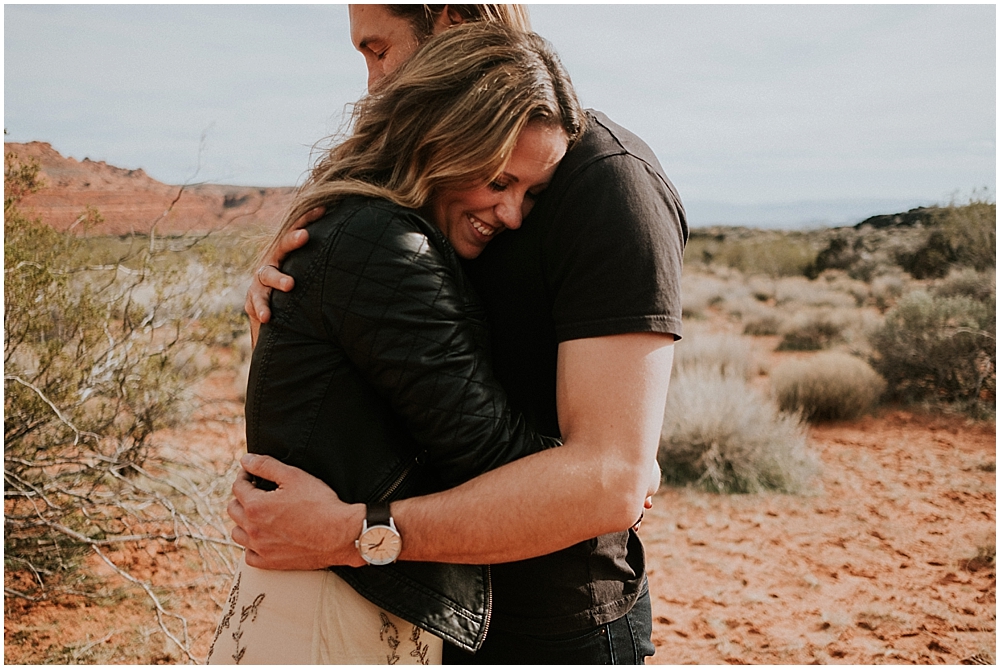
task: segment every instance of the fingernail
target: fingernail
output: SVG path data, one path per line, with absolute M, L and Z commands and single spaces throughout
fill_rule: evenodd
M 251 464 L 255 460 L 257 456 L 251 453 L 246 453 L 241 458 L 241 463 L 245 465 Z

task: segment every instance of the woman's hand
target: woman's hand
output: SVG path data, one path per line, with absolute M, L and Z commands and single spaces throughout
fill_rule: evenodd
M 308 240 L 308 232 L 303 228 L 322 217 L 326 211 L 323 207 L 317 207 L 304 214 L 293 224 L 292 228 L 281 237 L 278 244 L 255 272 L 245 300 L 245 310 L 250 320 L 252 346 L 255 346 L 259 330 L 261 324 L 269 321 L 270 317 L 269 300 L 272 288 L 287 293 L 294 287 L 294 279 L 278 269 L 288 253 L 305 245 Z

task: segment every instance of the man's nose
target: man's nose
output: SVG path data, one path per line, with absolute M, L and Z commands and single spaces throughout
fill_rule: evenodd
M 515 230 L 521 227 L 522 219 L 522 202 L 520 197 L 512 196 L 505 199 L 495 207 L 495 213 L 499 222 L 509 229 Z

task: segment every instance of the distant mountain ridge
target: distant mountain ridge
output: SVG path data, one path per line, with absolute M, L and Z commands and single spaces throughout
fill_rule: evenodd
M 27 143 L 4 143 L 5 153 L 13 153 L 23 160 L 38 160 L 43 188 L 21 201 L 24 209 L 33 211 L 46 223 L 59 230 L 83 231 L 73 226 L 87 206 L 94 206 L 105 220 L 86 232 L 89 234 L 112 234 L 147 233 L 154 228 L 159 235 L 236 228 L 240 226 L 275 227 L 288 207 L 295 189 L 290 187 L 262 188 L 206 184 L 182 186 L 164 184 L 151 178 L 141 169 L 129 170 L 86 158 L 81 161 L 63 156 L 48 143 L 38 141 Z
M 770 229 L 801 230 L 851 226 L 868 219 L 884 215 L 888 212 L 903 212 L 933 204 L 930 200 L 891 198 L 855 198 L 815 200 L 781 203 L 737 204 L 695 199 L 684 199 L 689 224 L 694 228 L 702 227 L 727 226 Z

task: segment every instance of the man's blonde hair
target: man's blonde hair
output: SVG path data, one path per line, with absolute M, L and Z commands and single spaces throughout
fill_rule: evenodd
M 550 45 L 541 37 L 496 24 L 480 22 L 457 26 L 429 40 L 411 59 L 355 105 L 352 115 L 353 128 L 346 140 L 324 153 L 298 192 L 272 246 L 300 215 L 318 206 L 328 206 L 349 195 L 380 197 L 409 208 L 422 208 L 439 190 L 487 183 L 500 175 L 524 126 L 535 120 L 563 128 L 571 144 L 583 130 L 584 116 L 568 76 Z

